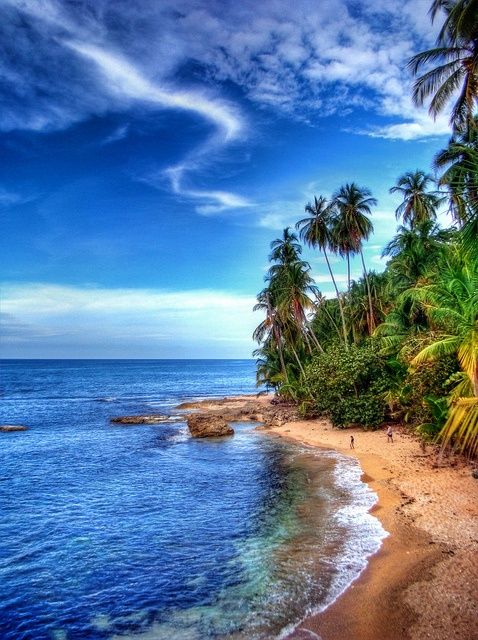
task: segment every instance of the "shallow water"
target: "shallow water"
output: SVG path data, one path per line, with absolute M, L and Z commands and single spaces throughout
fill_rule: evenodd
M 255 431 L 253 424 L 237 425 L 235 437 L 218 440 L 191 440 L 183 422 L 132 426 L 110 425 L 109 418 L 124 414 L 169 411 L 178 403 L 189 398 L 254 392 L 254 364 L 250 361 L 3 361 L 1 423 L 28 424 L 30 431 L 0 434 L 0 585 L 0 638 L 7 640 L 138 638 L 142 640 L 220 638 L 275 638 L 309 612 L 328 605 L 363 567 L 367 556 L 378 548 L 383 532 L 377 520 L 366 513 L 376 498 L 360 480 L 360 471 L 355 462 L 331 452 L 313 451 Z

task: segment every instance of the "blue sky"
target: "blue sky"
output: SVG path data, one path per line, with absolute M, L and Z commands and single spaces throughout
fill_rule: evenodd
M 134 0 L 2 0 L 2 33 L 0 37 L 0 200 L 2 283 L 2 356 L 7 357 L 251 357 L 251 330 L 261 320 L 251 312 L 255 294 L 262 288 L 270 242 L 302 216 L 305 203 L 352 180 L 371 189 L 379 202 L 373 216 L 375 233 L 365 248 L 369 268 L 382 269 L 381 249 L 394 233 L 396 200 L 387 193 L 400 173 L 418 168 L 429 169 L 434 153 L 446 143 L 450 132 L 446 113 L 435 122 L 411 104 L 407 58 L 433 43 L 435 34 L 428 17 L 429 0 L 288 1 Z M 332 294 L 322 258 L 306 251 L 322 292 Z M 338 258 L 333 264 L 340 280 L 345 281 L 345 265 Z

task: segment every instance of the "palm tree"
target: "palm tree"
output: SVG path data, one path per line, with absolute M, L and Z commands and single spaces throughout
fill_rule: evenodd
M 458 89 L 459 94 L 453 106 L 450 121 L 455 131 L 469 131 L 475 127 L 474 114 L 478 99 L 478 7 L 477 0 L 434 0 L 431 10 L 432 22 L 440 11 L 445 12 L 445 20 L 437 38 L 436 47 L 413 56 L 409 62 L 409 67 L 415 75 L 431 63 L 438 64 L 434 68 L 423 73 L 414 83 L 413 100 L 418 106 L 422 106 L 427 98 L 431 97 L 429 112 L 434 118 L 445 109 L 446 105 L 451 102 Z
M 403 217 L 403 224 L 409 224 L 412 229 L 422 222 L 436 219 L 436 211 L 443 198 L 438 196 L 436 192 L 428 190 L 429 185 L 436 183 L 432 176 L 420 170 L 403 173 L 398 179 L 396 185 L 389 190 L 391 194 L 398 193 L 402 196 L 403 201 L 396 210 L 396 219 Z
M 434 166 L 436 170 L 445 169 L 439 180 L 438 185 L 448 187 L 450 195 L 450 208 L 455 218 L 460 224 L 464 224 L 473 214 L 474 210 L 478 204 L 478 118 L 475 116 L 475 127 L 471 132 L 454 134 L 450 140 L 447 147 L 438 152 L 434 159 Z
M 310 357 L 313 353 L 313 344 L 320 351 L 324 350 L 310 326 L 307 316 L 309 311 L 316 310 L 311 296 L 316 295 L 316 288 L 310 275 L 310 265 L 299 258 L 303 247 L 298 243 L 296 235 L 287 228 L 283 232 L 282 237 L 272 242 L 270 259 L 273 263 L 266 277 L 267 286 L 258 295 L 254 309 L 265 312 L 265 318 L 254 331 L 253 338 L 263 346 L 268 346 L 260 355 L 271 354 L 272 361 L 276 351 L 281 371 L 280 376 L 275 375 L 274 380 L 280 387 L 291 384 L 290 374 L 292 364 L 290 360 L 292 355 L 301 377 L 305 375 L 303 360 L 307 358 L 304 349 L 308 350 Z M 267 372 L 267 363 L 261 362 L 261 376 Z
M 363 255 L 362 244 L 373 232 L 373 226 L 368 216 L 371 215 L 371 207 L 377 204 L 369 189 L 360 187 L 354 183 L 349 183 L 337 190 L 333 196 L 333 202 L 336 208 L 336 213 L 334 217 L 332 235 L 339 252 L 345 252 L 348 263 L 348 287 L 350 291 L 350 256 L 359 253 L 361 257 L 364 277 L 366 282 L 369 302 L 370 323 L 369 325 L 371 334 L 374 328 L 372 300 L 369 281 Z
M 476 256 L 471 260 L 463 260 L 458 248 L 441 267 L 437 281 L 431 284 L 417 287 L 410 293 L 411 297 L 423 303 L 432 322 L 441 333 L 440 339 L 425 347 L 415 358 L 415 363 L 451 354 L 456 353 L 462 369 L 469 377 L 475 395 L 478 399 L 478 260 Z
M 308 246 L 322 250 L 335 289 L 341 316 L 343 331 L 343 336 L 346 347 L 348 348 L 347 332 L 342 300 L 337 285 L 330 263 L 327 253 L 327 249 L 332 245 L 331 225 L 331 207 L 324 196 L 314 197 L 314 204 L 308 203 L 305 207 L 305 211 L 311 215 L 296 222 L 296 227 L 299 231 L 300 237 Z
M 279 357 L 282 373 L 286 382 L 288 382 L 288 375 L 283 353 L 283 329 L 279 315 L 274 307 L 273 300 L 273 293 L 270 288 L 265 287 L 257 296 L 257 304 L 253 306 L 253 311 L 264 311 L 266 315 L 265 319 L 256 328 L 253 334 L 253 338 L 257 343 L 269 343 L 269 354 L 272 349 L 276 349 Z
M 432 324 L 438 333 L 437 339 L 423 348 L 413 360 L 412 364 L 440 358 L 444 356 L 455 354 L 462 370 L 468 379 L 471 398 L 458 398 L 452 406 L 442 434 L 445 442 L 457 435 L 463 449 L 468 448 L 472 453 L 478 449 L 478 256 L 464 256 L 458 247 L 450 254 L 440 270 L 436 282 L 426 286 L 417 287 L 410 292 L 411 297 L 420 301 L 424 306 Z
M 290 227 L 286 227 L 283 231 L 282 237 L 275 240 L 271 243 L 271 253 L 269 257 L 269 261 L 274 262 L 278 262 L 282 264 L 289 264 L 298 260 L 300 255 L 302 252 L 302 247 L 298 241 L 297 235 L 290 231 Z
M 282 382 L 287 382 L 279 360 L 276 347 L 271 340 L 267 340 L 258 348 L 254 350 L 253 355 L 256 359 L 256 386 L 266 385 L 266 389 L 275 388 Z
M 314 282 L 310 274 L 310 266 L 307 262 L 298 260 L 292 263 L 273 265 L 269 271 L 269 278 L 274 281 L 274 285 L 277 296 L 277 311 L 286 326 L 290 321 L 294 325 L 298 335 L 302 335 L 310 353 L 312 353 L 310 341 L 311 339 L 320 351 L 324 351 L 311 328 L 307 318 L 307 313 L 315 309 L 315 305 L 309 294 L 315 295 L 316 289 Z
M 382 256 L 390 256 L 391 258 L 387 265 L 390 274 L 390 278 L 398 294 L 399 293 L 413 286 L 430 272 L 436 265 L 439 258 L 446 246 L 446 242 L 452 239 L 450 233 L 442 230 L 433 220 L 427 220 L 411 228 L 399 226 L 396 235 L 384 248 Z
M 312 322 L 312 326 L 315 333 L 322 344 L 330 343 L 331 340 L 335 339 L 335 334 L 338 336 L 339 340 L 343 340 L 343 331 L 340 327 L 341 315 L 337 297 L 328 299 L 317 290 L 315 304 L 316 310 Z
M 353 339 L 356 344 L 361 342 L 364 337 L 371 334 L 371 325 L 375 326 L 383 321 L 389 306 L 388 301 L 388 274 L 377 274 L 373 271 L 368 274 L 369 278 L 370 288 L 372 296 L 373 310 L 372 321 L 368 304 L 368 294 L 365 280 L 361 278 L 358 282 L 353 281 L 348 297 L 348 314 L 350 329 Z

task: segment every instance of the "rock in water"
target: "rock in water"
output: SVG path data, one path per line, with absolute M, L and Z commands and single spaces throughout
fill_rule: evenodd
M 0 431 L 7 432 L 24 431 L 28 430 L 28 427 L 21 425 L 0 425 Z
M 193 437 L 201 438 L 208 437 L 217 437 L 229 435 L 234 435 L 234 430 L 233 429 L 224 418 L 220 416 L 201 413 L 202 414 L 192 414 L 187 417 L 187 421 L 190 432 Z

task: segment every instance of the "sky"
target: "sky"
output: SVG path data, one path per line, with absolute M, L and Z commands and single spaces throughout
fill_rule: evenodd
M 401 173 L 419 168 L 429 171 L 435 151 L 446 145 L 450 132 L 447 113 L 433 121 L 425 110 L 412 106 L 407 59 L 433 44 L 437 27 L 429 22 L 429 0 L 253 0 L 0 0 L 0 164 L 1 356 L 13 358 L 249 358 L 254 347 L 250 334 L 262 318 L 252 312 L 256 293 L 263 288 L 270 242 L 304 215 L 304 205 L 318 195 L 330 196 L 341 185 L 353 181 L 370 189 L 379 202 L 372 215 L 375 232 L 363 250 L 369 269 L 384 269 L 381 251 L 396 231 L 395 209 L 399 202 L 388 191 Z M 333 295 L 323 259 L 308 249 L 304 254 L 323 294 Z M 333 266 L 341 286 L 345 286 L 345 263 L 333 257 Z M 360 277 L 359 262 L 353 264 L 353 276 Z

